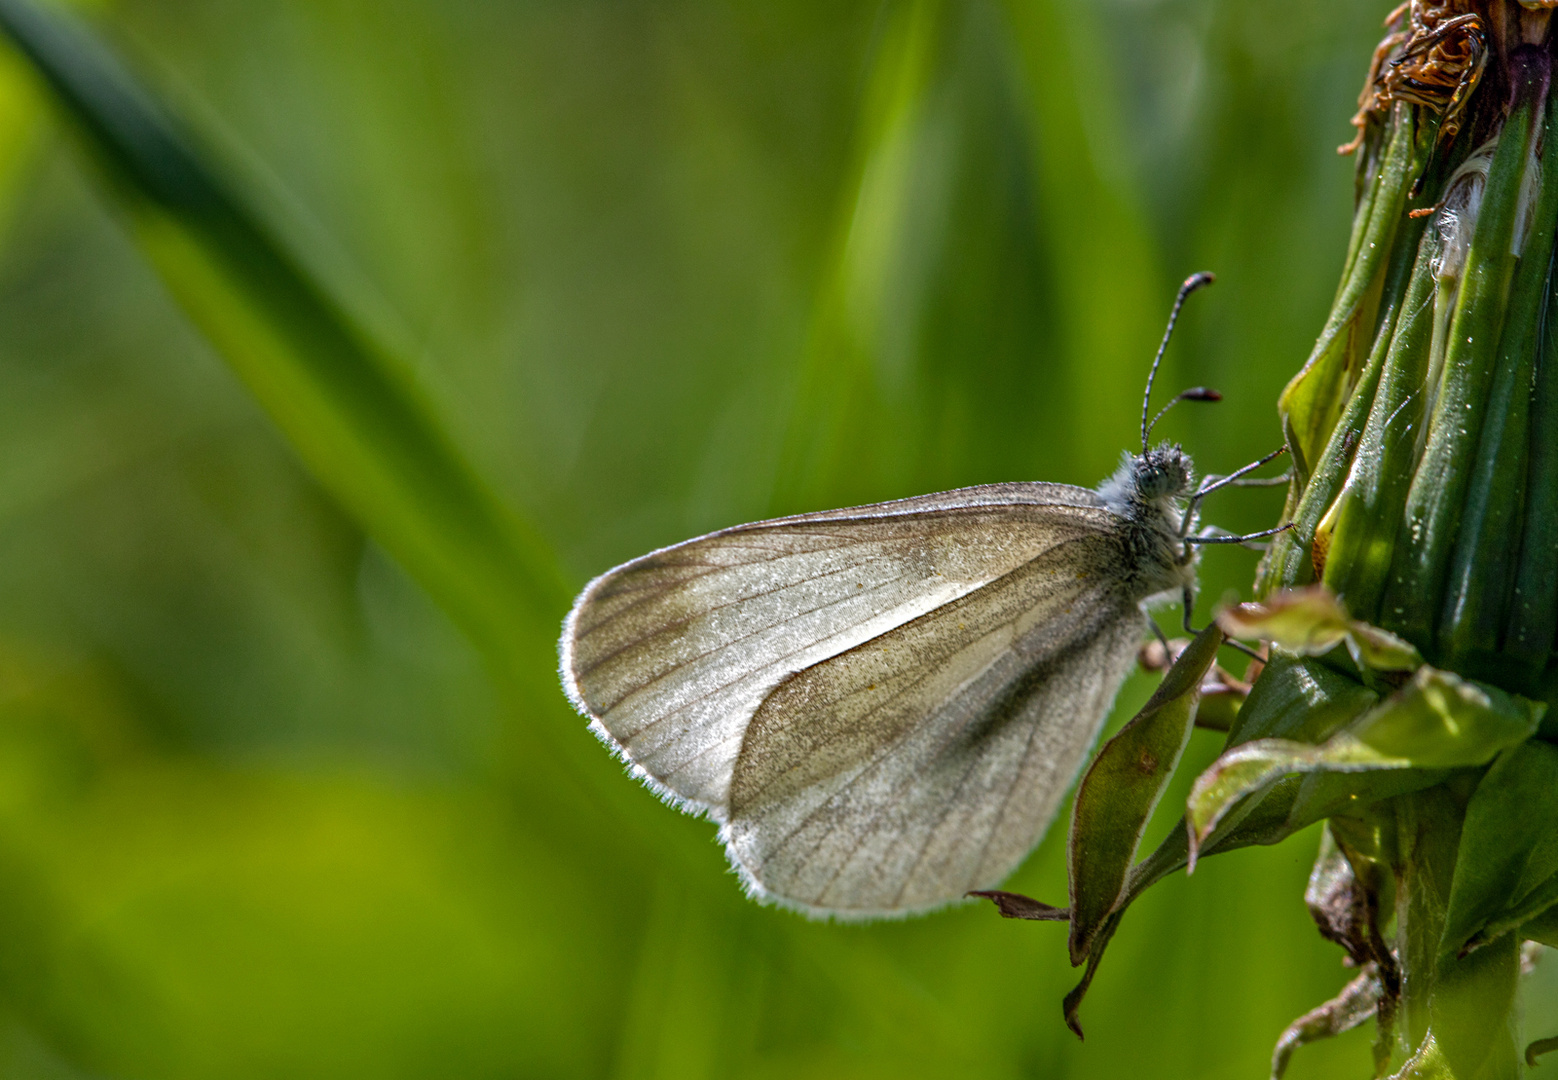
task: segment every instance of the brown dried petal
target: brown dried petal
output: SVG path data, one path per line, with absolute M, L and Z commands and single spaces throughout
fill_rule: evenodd
M 1350 1031 L 1374 1017 L 1383 996 L 1383 989 L 1374 965 L 1369 965 L 1334 998 L 1298 1019 L 1283 1032 L 1273 1052 L 1271 1075 L 1272 1080 L 1281 1080 L 1296 1049 L 1304 1045 Z
M 997 907 L 1002 917 L 1010 919 L 1063 922 L 1069 921 L 1069 909 L 1057 908 L 1021 894 L 996 890 L 968 892 L 966 896 L 990 899 Z

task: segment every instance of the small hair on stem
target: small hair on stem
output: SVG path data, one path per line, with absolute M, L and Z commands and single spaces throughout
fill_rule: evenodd
M 1165 333 L 1150 370 L 1143 401 L 1141 429 L 1142 449 L 1144 455 L 1148 450 L 1150 399 L 1156 375 L 1171 338 L 1184 303 L 1191 294 L 1215 281 L 1215 275 L 1209 272 L 1200 272 L 1186 279 L 1180 287 L 1170 315 Z M 1218 398 L 1183 398 L 1187 400 L 1218 400 Z

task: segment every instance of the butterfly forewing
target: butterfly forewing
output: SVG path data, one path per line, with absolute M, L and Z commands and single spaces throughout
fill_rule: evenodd
M 659 790 L 703 808 L 726 826 L 733 856 L 763 891 L 800 906 L 865 912 L 928 906 L 999 877 L 1031 847 L 1094 735 L 1142 626 L 1135 598 L 1120 594 L 1119 520 L 1088 490 L 1061 485 L 1008 483 L 738 527 L 662 550 L 610 571 L 584 590 L 564 630 L 563 677 L 572 697 L 601 733 Z M 976 844 L 958 839 L 958 831 L 982 830 Z M 855 850 L 841 851 L 851 827 Z M 925 819 L 939 799 L 947 809 Z

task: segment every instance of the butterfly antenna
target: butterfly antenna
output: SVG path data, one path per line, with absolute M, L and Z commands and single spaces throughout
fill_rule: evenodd
M 1185 400 L 1208 402 L 1217 402 L 1223 400 L 1222 395 L 1216 390 L 1206 387 L 1193 387 L 1177 395 L 1156 414 L 1147 426 L 1144 442 L 1159 421 L 1177 404 Z
M 1156 375 L 1171 338 L 1184 303 L 1191 294 L 1215 281 L 1215 275 L 1209 272 L 1202 272 L 1193 275 L 1184 281 L 1179 290 L 1169 318 L 1166 330 L 1150 371 L 1143 402 L 1141 430 L 1143 455 L 1147 452 L 1149 435 L 1152 425 L 1149 421 L 1150 398 Z

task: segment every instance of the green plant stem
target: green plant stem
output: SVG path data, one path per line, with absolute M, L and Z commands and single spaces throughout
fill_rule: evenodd
M 1412 279 L 1349 474 L 1328 516 L 1330 520 L 1330 550 L 1324 570 L 1323 582 L 1345 600 L 1353 616 L 1374 622 L 1396 540 L 1396 523 L 1389 511 L 1404 501 L 1415 450 L 1415 432 L 1420 428 L 1422 385 L 1433 327 L 1435 277 L 1433 266 L 1440 247 L 1437 231 L 1428 231 L 1410 251 L 1415 259 Z
M 1537 672 L 1514 672 L 1500 656 L 1506 612 L 1514 582 L 1527 488 L 1527 466 L 1530 448 L 1530 401 L 1538 336 L 1558 220 L 1558 162 L 1551 151 L 1542 169 L 1540 192 L 1530 223 L 1531 236 L 1516 273 L 1480 442 L 1449 573 L 1446 601 L 1439 632 L 1442 660 L 1472 674 L 1509 678 L 1516 685 L 1529 686 Z M 1544 145 L 1558 148 L 1558 110 L 1549 98 Z
M 1504 126 L 1489 173 L 1451 324 L 1443 369 L 1430 420 L 1426 444 L 1414 475 L 1384 603 L 1385 625 L 1418 645 L 1432 659 L 1436 654 L 1436 630 L 1451 558 L 1472 473 L 1496 365 L 1515 266 L 1514 229 L 1541 106 L 1547 87 L 1545 68 L 1521 72 L 1516 108 Z

